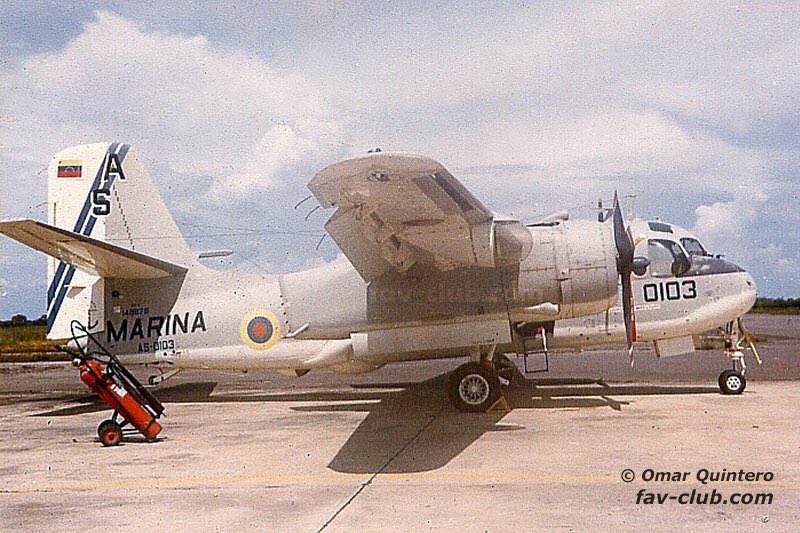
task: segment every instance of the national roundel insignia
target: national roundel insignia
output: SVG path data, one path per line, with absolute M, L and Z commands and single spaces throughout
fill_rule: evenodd
M 264 310 L 258 310 L 250 313 L 243 318 L 240 328 L 240 335 L 243 341 L 251 348 L 258 350 L 264 350 L 269 348 L 276 343 L 280 335 L 280 325 L 275 315 L 268 311 Z

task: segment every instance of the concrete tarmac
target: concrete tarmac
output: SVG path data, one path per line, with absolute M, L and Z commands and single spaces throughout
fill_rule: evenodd
M 183 372 L 155 390 L 167 408 L 160 440 L 151 444 L 133 437 L 114 449 L 100 446 L 94 430 L 109 412 L 89 396 L 69 364 L 0 365 L 0 531 L 194 530 L 199 531 L 440 531 L 797 531 L 800 527 L 800 438 L 798 373 L 799 319 L 748 317 L 750 328 L 765 340 L 760 349 L 766 364 L 758 370 L 750 359 L 748 390 L 738 398 L 720 395 L 715 375 L 728 365 L 717 353 L 703 352 L 662 361 L 643 349 L 633 372 L 627 369 L 627 356 L 620 351 L 601 351 L 551 358 L 552 373 L 514 386 L 506 396 L 511 410 L 478 415 L 458 413 L 447 401 L 444 373 L 457 365 L 456 360 L 394 365 L 364 376 L 340 376 L 319 371 L 296 381 L 264 373 Z M 700 481 L 706 470 L 710 473 L 760 473 L 760 480 Z M 646 480 L 651 472 L 679 472 L 680 481 Z M 736 499 L 755 499 L 749 504 L 733 504 Z M 697 503 L 719 497 L 720 503 Z

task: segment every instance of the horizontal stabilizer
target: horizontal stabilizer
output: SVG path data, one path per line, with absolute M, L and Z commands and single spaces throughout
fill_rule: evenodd
M 5 235 L 87 273 L 108 278 L 135 279 L 153 279 L 186 274 L 186 268 L 82 235 L 30 219 L 18 220 L 0 221 L 0 232 Z

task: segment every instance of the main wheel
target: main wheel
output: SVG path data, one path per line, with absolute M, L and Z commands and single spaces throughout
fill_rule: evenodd
M 745 390 L 746 382 L 744 375 L 737 371 L 730 369 L 724 371 L 719 375 L 718 382 L 722 394 L 735 395 L 741 394 Z
M 468 363 L 456 369 L 451 376 L 449 382 L 449 396 L 456 408 L 463 412 L 485 412 L 493 405 L 500 395 L 500 384 L 494 372 L 476 363 Z
M 122 440 L 122 428 L 116 421 L 108 420 L 98 426 L 98 435 L 104 446 L 117 446 Z

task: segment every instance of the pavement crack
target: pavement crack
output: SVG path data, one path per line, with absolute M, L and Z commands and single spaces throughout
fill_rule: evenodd
M 326 529 L 368 486 L 372 484 L 376 477 L 385 471 L 393 461 L 403 453 L 441 414 L 445 410 L 442 406 L 437 412 L 433 414 L 421 428 L 405 443 L 375 472 L 363 483 L 357 489 L 346 502 L 338 508 L 335 512 L 316 532 L 319 533 Z

